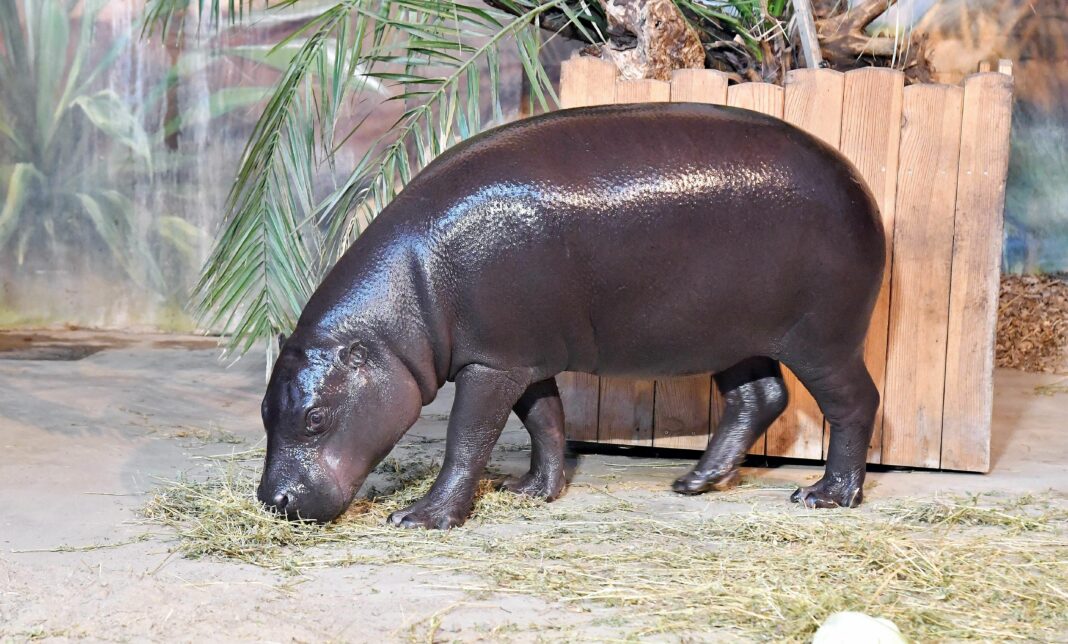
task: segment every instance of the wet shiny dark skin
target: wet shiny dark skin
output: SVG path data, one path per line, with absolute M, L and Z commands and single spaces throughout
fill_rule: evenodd
M 825 477 L 793 497 L 809 507 L 853 506 L 861 501 L 866 452 L 879 397 L 862 359 L 862 347 L 884 266 L 884 235 L 875 202 L 854 168 L 833 149 L 784 122 L 740 109 L 675 103 L 568 109 L 504 126 L 451 148 L 416 177 L 351 246 L 313 295 L 274 367 L 262 408 L 269 446 L 258 497 L 287 516 L 328 522 L 344 511 L 371 470 L 393 447 L 447 380 L 457 383 L 443 466 L 427 496 L 389 518 L 394 525 L 445 529 L 462 524 L 471 512 L 476 486 L 509 413 L 515 410 L 532 437 L 531 470 L 507 489 L 552 500 L 565 490 L 563 412 L 554 377 L 564 370 L 643 378 L 713 372 L 727 403 L 723 422 L 697 466 L 672 486 L 679 493 L 696 494 L 729 484 L 743 456 L 787 404 L 779 363 L 787 364 L 815 397 L 832 428 Z

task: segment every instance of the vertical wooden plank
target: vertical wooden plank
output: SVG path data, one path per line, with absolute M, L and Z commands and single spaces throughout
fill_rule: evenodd
M 844 94 L 845 76 L 840 72 L 827 69 L 797 69 L 787 73 L 784 84 L 784 120 L 789 122 L 820 138 L 834 148 L 839 148 Z
M 894 236 L 894 252 L 883 427 L 883 464 L 938 468 L 940 458 L 951 264 L 953 251 L 954 215 L 960 142 L 963 90 L 957 86 L 926 84 L 904 88 L 903 112 Z
M 856 165 L 875 197 L 880 209 L 886 236 L 886 268 L 880 293 L 874 309 L 865 347 L 865 361 L 880 393 L 884 393 L 887 340 L 889 320 L 890 284 L 892 270 L 896 188 L 904 78 L 901 71 L 870 67 L 846 72 L 845 77 L 840 150 Z M 887 401 L 883 395 L 869 448 L 869 462 L 881 463 L 883 405 Z
M 614 377 L 605 377 L 600 379 L 600 398 L 598 443 L 625 444 L 651 446 L 652 442 L 655 389 L 654 381 L 618 378 Z
M 713 382 L 709 373 L 692 377 L 660 379 L 655 382 L 655 405 L 653 421 L 653 445 L 657 447 L 702 450 L 707 446 L 714 411 Z M 727 78 L 725 74 L 712 70 L 683 69 L 673 72 L 670 87 L 670 100 L 678 102 L 725 103 L 727 91 Z
M 964 90 L 949 309 L 946 376 L 941 459 L 941 468 L 986 472 L 991 464 L 989 454 L 995 329 L 997 309 L 1005 188 L 1009 150 L 1012 92 L 1012 77 L 999 73 L 983 73 L 965 78 Z
M 707 446 L 710 431 L 712 383 L 711 375 L 703 374 L 682 378 L 660 379 L 655 382 L 655 401 L 653 435 L 653 445 L 657 447 L 704 450 Z
M 555 376 L 560 393 L 564 414 L 565 435 L 568 440 L 581 441 L 596 441 L 598 437 L 598 426 L 600 389 L 599 378 L 591 374 L 575 372 L 564 372 Z
M 727 105 L 743 108 L 782 118 L 784 105 L 783 87 L 766 83 L 743 83 L 728 87 Z
M 784 101 L 784 92 L 782 87 L 765 83 L 745 83 L 728 87 L 727 105 L 748 109 L 779 118 L 783 117 Z M 760 438 L 750 450 L 749 454 L 766 454 L 767 435 Z
M 726 103 L 728 81 L 726 75 L 715 70 L 679 69 L 672 73 L 670 92 L 670 100 L 674 102 L 694 102 L 699 103 L 722 104 Z
M 837 71 L 822 69 L 801 69 L 788 72 L 784 86 L 784 119 L 818 137 L 837 149 L 840 143 L 842 108 L 844 93 L 844 75 Z M 815 459 L 822 458 L 824 423 L 823 416 L 816 401 L 789 369 L 784 364 L 783 373 L 790 400 L 788 408 L 767 431 L 767 452 L 769 456 Z
M 567 108 L 607 104 L 615 103 L 615 90 L 617 70 L 613 63 L 595 57 L 577 56 L 561 63 L 560 96 L 561 107 Z
M 640 79 L 636 80 L 617 80 L 615 99 L 616 104 L 654 102 L 667 102 L 670 98 L 670 84 L 664 81 L 649 79 Z
M 615 99 L 616 68 L 613 63 L 596 58 L 579 56 L 563 62 L 561 66 L 560 99 L 562 108 L 579 107 L 613 103 Z M 598 437 L 598 422 L 600 387 L 599 379 L 591 374 L 567 372 L 557 376 L 565 417 L 565 433 L 569 440 L 596 441 Z
M 655 390 L 654 381 L 607 377 L 601 379 L 601 390 L 598 441 L 603 442 L 652 446 Z M 670 96 L 670 84 L 663 81 L 643 79 L 639 80 L 617 80 L 615 90 L 615 103 L 666 102 Z
M 710 436 L 715 432 L 722 417 L 725 406 L 725 402 L 713 378 L 711 385 L 710 416 Z

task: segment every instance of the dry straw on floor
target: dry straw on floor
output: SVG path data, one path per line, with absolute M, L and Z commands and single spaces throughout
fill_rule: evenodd
M 561 601 L 567 607 L 619 607 L 609 626 L 635 637 L 659 633 L 706 634 L 712 630 L 749 639 L 799 640 L 808 639 L 822 620 L 837 610 L 858 610 L 892 619 L 911 640 L 1057 639 L 1068 631 L 1068 518 L 1062 498 L 960 499 L 877 506 L 852 511 L 756 510 L 743 503 L 728 503 L 732 511 L 715 517 L 692 515 L 658 516 L 643 512 L 608 491 L 574 493 L 586 497 L 549 504 L 483 488 L 473 521 L 450 532 L 403 530 L 383 525 L 386 514 L 424 494 L 434 473 L 426 465 L 404 469 L 394 462 L 397 490 L 374 501 L 362 501 L 338 522 L 325 526 L 285 522 L 263 511 L 254 499 L 255 471 L 244 463 L 220 463 L 218 476 L 205 481 L 178 481 L 160 489 L 145 509 L 146 518 L 172 527 L 178 533 L 177 550 L 187 556 L 232 559 L 279 571 L 298 573 L 309 568 L 353 564 L 411 564 L 482 580 L 462 588 L 475 594 L 520 593 Z M 731 498 L 744 500 L 744 491 Z
M 1068 369 L 1068 283 L 1065 276 L 1029 276 L 1010 275 L 1002 277 L 997 328 L 996 358 L 998 366 L 1037 372 L 1058 372 Z

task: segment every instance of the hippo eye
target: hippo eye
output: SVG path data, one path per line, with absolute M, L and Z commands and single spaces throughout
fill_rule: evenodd
M 342 362 L 351 368 L 357 369 L 363 365 L 367 358 L 367 350 L 360 342 L 354 342 L 348 347 L 340 351 L 339 356 Z
M 309 431 L 315 432 L 321 430 L 325 421 L 325 412 L 320 408 L 311 408 L 306 415 L 306 424 Z

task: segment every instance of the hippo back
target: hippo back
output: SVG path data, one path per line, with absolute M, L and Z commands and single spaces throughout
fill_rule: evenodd
M 402 248 L 418 265 L 421 300 L 433 303 L 442 333 L 448 333 L 453 365 L 475 360 L 534 365 L 548 373 L 566 369 L 634 375 L 711 371 L 750 355 L 781 353 L 784 335 L 814 310 L 847 306 L 870 311 L 883 269 L 883 232 L 875 202 L 855 168 L 834 149 L 793 126 L 755 112 L 703 104 L 669 103 L 591 107 L 558 111 L 497 128 L 453 147 L 416 176 L 349 251 L 351 255 L 389 257 L 388 248 Z M 347 275 L 364 270 L 353 259 Z

